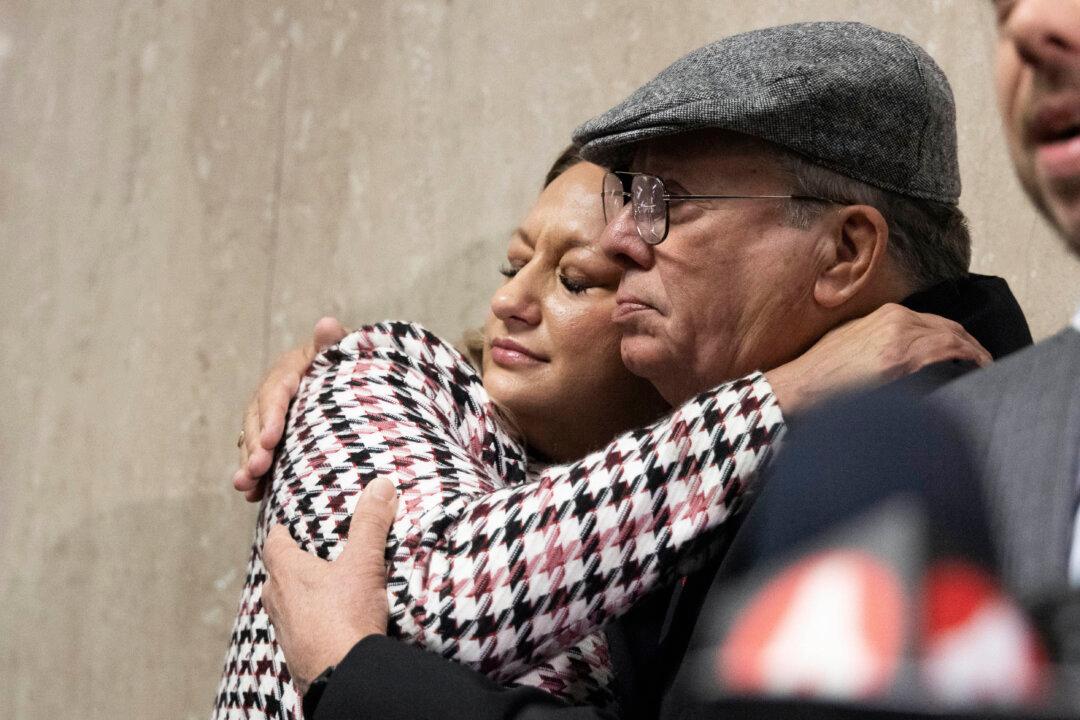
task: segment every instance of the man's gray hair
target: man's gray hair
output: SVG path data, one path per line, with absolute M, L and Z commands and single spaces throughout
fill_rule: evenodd
M 960 209 L 954 204 L 916 198 L 882 189 L 812 163 L 792 153 L 776 149 L 781 170 L 788 175 L 795 193 L 821 197 L 851 205 L 869 205 L 881 212 L 889 226 L 889 251 L 916 291 L 930 287 L 945 280 L 963 276 L 968 272 L 971 256 L 971 242 L 966 218 Z M 829 208 L 828 203 L 794 202 L 789 204 L 788 221 L 798 227 L 807 227 Z

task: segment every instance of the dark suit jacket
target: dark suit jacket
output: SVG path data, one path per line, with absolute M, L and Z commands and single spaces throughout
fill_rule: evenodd
M 1066 585 L 1068 559 L 1077 502 L 1078 452 L 1080 445 L 1080 334 L 1070 328 L 1040 343 L 955 382 L 935 394 L 935 399 L 958 417 L 980 466 L 995 535 L 999 540 L 1004 578 L 1012 593 L 1031 602 L 1062 589 Z
M 391 718 L 467 718 L 471 720 L 511 718 L 549 718 L 553 720 L 610 717 L 591 707 L 568 707 L 555 698 L 534 688 L 503 688 L 478 673 L 411 646 L 379 636 L 361 641 L 337 668 L 317 709 L 316 720 L 370 717 Z M 622 719 L 627 720 L 656 717 L 665 691 L 679 667 L 699 613 L 718 570 L 718 562 L 690 576 L 676 587 L 659 590 L 606 629 L 616 676 Z M 946 282 L 905 299 L 904 305 L 921 312 L 934 312 L 959 322 L 997 358 L 1032 342 L 1024 316 L 1003 279 L 971 274 L 968 278 Z M 915 383 L 921 392 L 935 388 L 967 369 L 947 364 L 927 370 Z M 733 524 L 725 529 L 729 543 L 738 527 Z
M 1068 586 L 1067 570 L 1074 529 L 1080 474 L 1080 333 L 1070 328 L 1047 340 L 937 389 L 922 406 L 892 389 L 832 402 L 793 427 L 776 462 L 766 471 L 767 479 L 728 555 L 702 612 L 720 616 L 727 580 L 763 563 L 779 561 L 808 541 L 897 495 L 919 499 L 926 510 L 932 554 L 964 558 L 999 574 L 1011 595 L 1033 611 L 1055 662 L 1080 663 L 1079 595 Z M 912 707 L 875 708 L 744 698 L 705 700 L 693 684 L 702 671 L 690 660 L 666 697 L 663 717 L 682 720 L 717 717 L 929 717 L 918 696 L 907 698 Z M 690 643 L 702 657 L 717 641 L 698 629 Z

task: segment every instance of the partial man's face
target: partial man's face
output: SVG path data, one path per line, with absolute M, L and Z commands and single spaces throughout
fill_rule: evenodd
M 995 4 L 999 35 L 997 51 L 997 91 L 1011 155 L 1021 182 L 1038 207 L 1066 238 L 1076 252 L 1080 252 L 1080 0 L 996 0 Z
M 815 278 L 811 234 L 785 223 L 786 200 L 743 200 L 674 201 L 671 205 L 668 237 L 658 245 L 647 245 L 638 236 L 629 203 L 607 227 L 600 241 L 606 252 L 626 268 L 616 296 L 614 319 L 622 332 L 621 355 L 629 370 L 651 381 L 667 401 L 676 404 L 719 383 L 754 371 L 773 368 L 797 354 L 814 338 L 805 317 Z M 761 144 L 743 137 L 713 131 L 678 135 L 644 144 L 628 169 L 660 176 L 670 194 L 787 194 L 791 189 L 779 168 Z

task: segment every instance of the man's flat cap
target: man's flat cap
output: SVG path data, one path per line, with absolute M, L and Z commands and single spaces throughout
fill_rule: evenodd
M 581 125 L 573 135 L 586 159 L 611 166 L 627 160 L 629 145 L 667 135 L 708 128 L 731 130 L 766 140 L 804 156 L 807 160 L 877 187 L 918 198 L 956 204 L 961 191 L 956 148 L 955 108 L 952 92 L 944 73 L 925 51 L 906 37 L 854 22 L 818 22 L 787 25 L 738 34 L 707 45 L 678 60 L 611 110 Z

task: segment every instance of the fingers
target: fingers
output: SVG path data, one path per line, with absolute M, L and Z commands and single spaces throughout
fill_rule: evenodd
M 289 545 L 293 541 L 287 530 L 282 525 L 272 525 L 263 546 L 262 553 L 263 562 L 268 572 L 272 574 L 282 553 L 286 551 Z
M 250 503 L 262 499 L 265 487 L 264 477 L 271 468 L 274 450 L 283 437 L 289 404 L 298 392 L 303 374 L 307 371 L 317 353 L 342 339 L 348 332 L 340 322 L 330 317 L 324 317 L 315 325 L 312 342 L 282 354 L 266 375 L 244 412 L 243 425 L 243 439 L 240 450 L 240 466 L 232 479 L 232 484 Z
M 258 409 L 258 432 L 256 436 L 259 446 L 269 450 L 274 448 L 280 439 L 288 406 L 299 384 L 295 378 L 296 372 L 286 367 L 280 367 L 287 362 L 287 357 L 283 357 L 278 364 L 269 374 L 259 390 L 257 399 Z
M 240 444 L 240 467 L 245 466 L 251 454 L 258 446 L 259 427 L 258 414 L 258 410 L 255 397 L 248 404 L 245 410 L 242 425 L 242 441 Z
M 979 343 L 969 336 L 948 332 L 926 333 L 915 337 L 910 344 L 901 375 L 917 371 L 932 364 L 949 361 L 961 361 L 972 362 L 982 366 L 992 361 L 991 357 Z
M 298 588 L 307 584 L 312 570 L 323 562 L 303 551 L 293 539 L 286 528 L 280 525 L 273 525 L 262 547 L 262 558 L 268 577 L 262 592 L 262 601 L 272 619 L 277 613 L 278 601 L 282 586 Z
M 258 485 L 258 481 L 248 473 L 245 466 L 235 472 L 232 478 L 232 482 L 233 488 L 237 491 L 245 494 L 251 491 Z
M 871 314 L 874 322 L 893 329 L 896 343 L 904 348 L 900 355 L 909 372 L 933 363 L 952 359 L 970 361 L 982 366 L 992 363 L 992 356 L 960 323 L 931 313 L 920 313 L 895 304 L 886 304 Z
M 269 377 L 260 392 L 259 405 L 259 420 L 261 428 L 258 438 L 259 447 L 271 452 L 276 447 L 284 432 L 285 419 L 289 404 L 299 389 L 300 375 L 293 370 L 282 370 L 281 375 L 275 380 Z
M 315 351 L 319 352 L 338 342 L 348 334 L 348 330 L 335 318 L 327 316 L 322 318 L 316 323 L 313 334 L 313 343 Z
M 253 483 L 258 483 L 268 471 L 272 463 L 273 456 L 272 452 L 261 447 L 258 447 L 249 458 L 247 464 L 244 469 L 251 478 Z
M 272 577 L 276 576 L 278 582 L 282 582 L 282 578 L 286 576 L 292 576 L 313 564 L 319 565 L 324 562 L 302 550 L 289 533 L 287 529 L 280 525 L 273 525 L 270 530 L 262 549 L 262 558 L 268 574 Z
M 993 357 L 989 351 L 973 336 L 965 330 L 961 324 L 950 321 L 952 326 L 953 331 L 960 343 L 964 348 L 965 356 L 961 359 L 967 359 L 975 362 L 980 366 L 985 366 L 993 363 Z
M 973 362 L 980 366 L 985 366 L 993 362 L 993 356 L 959 323 L 936 315 L 917 313 L 927 329 L 924 334 L 924 345 L 930 345 L 934 349 L 927 352 L 927 362 L 923 362 L 921 366 L 948 360 L 960 360 Z
M 361 570 L 385 575 L 384 550 L 389 532 L 396 517 L 397 501 L 396 490 L 390 480 L 384 477 L 377 477 L 369 483 L 361 494 L 351 520 L 348 543 L 339 560 L 355 565 Z

